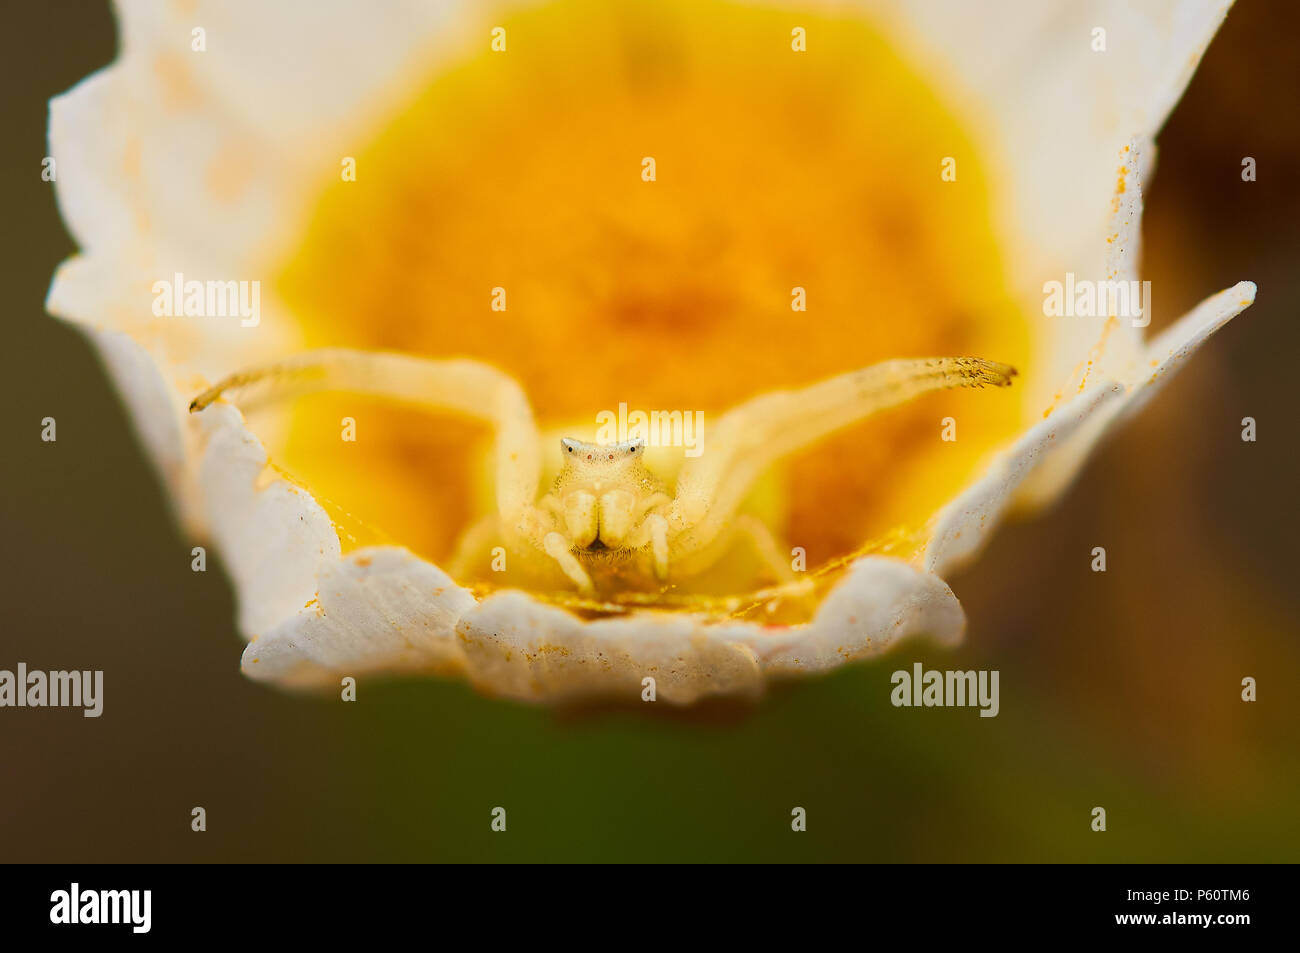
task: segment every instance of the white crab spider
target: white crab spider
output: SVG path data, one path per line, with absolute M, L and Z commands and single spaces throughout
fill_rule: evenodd
M 324 348 L 230 376 L 194 399 L 189 410 L 199 412 L 221 397 L 236 397 L 241 405 L 326 390 L 366 393 L 415 404 L 430 410 L 460 414 L 489 423 L 495 432 L 496 513 L 470 528 L 461 538 L 456 563 L 472 562 L 487 541 L 501 540 L 510 556 L 557 566 L 571 585 L 586 597 L 596 593 L 595 570 L 616 566 L 622 585 L 629 580 L 664 583 L 671 575 L 697 573 L 718 560 L 737 533 L 748 535 L 769 562 L 775 561 L 776 545 L 761 522 L 736 514 L 759 475 L 778 460 L 876 412 L 937 389 L 1009 385 L 1016 371 L 1007 365 L 976 358 L 937 358 L 892 360 L 829 378 L 797 390 L 766 393 L 740 404 L 713 420 L 707 453 L 684 460 L 672 489 L 646 466 L 642 441 L 607 446 L 563 439 L 563 465 L 550 491 L 539 497 L 543 449 L 528 400 L 519 384 L 500 370 L 471 359 L 434 359 L 395 353 Z

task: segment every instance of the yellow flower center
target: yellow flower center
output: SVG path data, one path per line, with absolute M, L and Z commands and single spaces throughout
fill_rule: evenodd
M 703 410 L 705 447 L 710 417 L 752 396 L 898 357 L 973 355 L 1026 366 L 1028 329 L 1003 289 L 983 178 L 970 141 L 939 100 L 870 26 L 858 20 L 700 0 L 646 6 L 570 0 L 523 11 L 484 26 L 480 46 L 432 78 L 420 96 L 357 156 L 357 179 L 328 187 L 279 288 L 303 323 L 306 346 L 347 346 L 483 359 L 522 382 L 542 428 L 584 427 L 571 436 L 591 439 L 601 410 Z M 801 546 L 809 570 L 866 547 L 912 555 L 920 528 L 971 477 L 987 452 L 1017 431 L 1022 407 L 1014 391 L 938 393 L 855 426 L 795 458 L 761 485 L 754 504 L 785 551 Z M 336 503 L 344 542 L 396 541 L 435 561 L 446 559 L 461 532 L 491 506 L 479 427 L 355 397 L 315 398 L 297 411 L 280 462 L 322 498 Z M 338 439 L 343 415 L 358 421 L 355 444 Z M 490 50 L 490 25 L 505 29 L 505 52 Z M 956 159 L 956 181 L 942 179 L 945 157 Z M 805 30 L 806 52 L 792 49 L 794 28 Z M 955 419 L 956 441 L 942 439 L 946 417 Z M 793 309 L 802 288 L 807 311 Z

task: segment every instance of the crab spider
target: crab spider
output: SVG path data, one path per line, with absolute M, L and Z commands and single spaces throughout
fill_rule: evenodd
M 674 571 L 700 571 L 718 560 L 736 533 L 748 534 L 770 562 L 778 551 L 765 526 L 737 512 L 762 472 L 779 460 L 867 416 L 938 389 L 1009 385 L 1016 371 L 1007 365 L 976 358 L 895 359 L 836 376 L 799 389 L 761 394 L 725 412 L 712 423 L 707 453 L 684 460 L 672 488 L 646 465 L 642 440 L 603 446 L 566 438 L 561 442 L 563 465 L 550 490 L 539 497 L 543 449 L 527 398 L 518 382 L 491 366 L 470 359 L 434 359 L 395 353 L 325 348 L 232 375 L 195 398 L 189 410 L 198 413 L 221 397 L 232 398 L 247 408 L 256 403 L 325 390 L 371 394 L 484 421 L 495 430 L 496 512 L 463 534 L 456 562 L 472 561 L 485 542 L 501 539 L 510 555 L 555 566 L 582 595 L 594 595 L 593 571 L 604 566 L 663 584 Z

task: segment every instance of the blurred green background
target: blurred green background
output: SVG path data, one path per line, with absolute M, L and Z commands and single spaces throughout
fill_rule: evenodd
M 1158 171 L 1147 196 L 1146 265 L 1165 319 L 1244 277 L 1259 283 L 1259 303 L 1219 335 L 1131 426 L 1104 447 L 1062 506 L 1002 531 L 978 565 L 952 582 L 970 617 L 967 643 L 951 654 L 916 644 L 821 680 L 779 687 L 758 707 L 563 713 L 484 699 L 459 683 L 362 683 L 359 703 L 292 697 L 242 678 L 229 589 L 218 564 L 198 575 L 113 391 L 81 335 L 42 311 L 53 267 L 73 250 L 41 172 L 48 100 L 115 56 L 115 28 L 106 4 L 7 4 L 3 69 L 4 325 L 0 667 L 104 669 L 106 710 L 98 721 L 61 709 L 0 709 L 0 861 L 694 860 L 1293 861 L 1300 859 L 1300 644 L 1295 544 L 1300 532 L 1295 355 L 1300 354 L 1300 155 L 1296 4 L 1240 0 L 1161 137 Z M 890 672 L 919 660 L 931 667 L 1001 670 L 1001 715 L 983 720 L 971 709 L 894 710 L 888 702 Z M 1087 570 L 1092 546 L 1107 546 L 1108 573 Z M 509 832 L 491 833 L 489 810 L 507 807 Z M 39 440 L 41 417 L 58 418 L 58 443 Z M 1240 441 L 1241 417 L 1258 419 L 1258 443 Z M 1240 182 L 1242 156 L 1258 159 L 1258 182 Z M 1239 681 L 1258 678 L 1259 702 L 1242 703 Z M 808 810 L 808 832 L 790 832 L 790 809 Z M 190 832 L 192 806 L 207 808 L 208 831 Z M 1107 807 L 1108 832 L 1089 830 L 1094 805 Z

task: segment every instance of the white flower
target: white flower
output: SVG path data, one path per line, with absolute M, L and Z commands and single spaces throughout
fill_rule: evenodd
M 1153 140 L 1230 5 L 1226 2 L 1078 3 L 877 2 L 831 13 L 814 4 L 667 3 L 642 13 L 584 0 L 485 10 L 474 4 L 199 2 L 188 6 L 120 2 L 120 59 L 50 104 L 61 210 L 82 251 L 55 274 L 48 310 L 80 325 L 99 349 L 189 529 L 214 540 L 236 584 L 247 674 L 291 685 L 336 684 L 341 676 L 383 671 L 458 674 L 488 693 L 544 701 L 599 694 L 639 699 L 648 676 L 665 702 L 761 690 L 766 678 L 825 671 L 919 633 L 955 642 L 966 623 L 944 576 L 977 553 L 1008 507 L 1059 495 L 1103 432 L 1146 400 L 1204 339 L 1254 300 L 1249 281 L 1220 292 L 1149 340 L 1149 314 L 1045 315 L 1045 284 L 1137 280 L 1142 176 L 1150 172 Z M 768 523 L 823 565 L 824 598 L 794 624 L 768 625 L 724 601 L 728 584 L 684 598 L 689 611 L 646 610 L 596 618 L 548 595 L 451 577 L 424 555 L 443 557 L 483 504 L 469 432 L 427 423 L 428 436 L 366 404 L 356 445 L 337 441 L 338 406 L 247 418 L 229 403 L 187 415 L 189 400 L 216 380 L 249 365 L 326 345 L 479 356 L 515 374 L 554 433 L 622 399 L 718 410 L 758 393 L 893 357 L 970 353 L 1018 364 L 1024 385 L 996 395 L 967 394 L 884 416 L 766 480 L 755 503 Z M 160 292 L 191 281 L 257 283 L 257 314 L 226 316 L 156 306 Z M 940 442 L 939 418 L 960 422 L 960 440 Z M 808 312 L 790 312 L 791 287 L 806 286 Z M 505 312 L 488 308 L 494 287 L 510 293 Z

